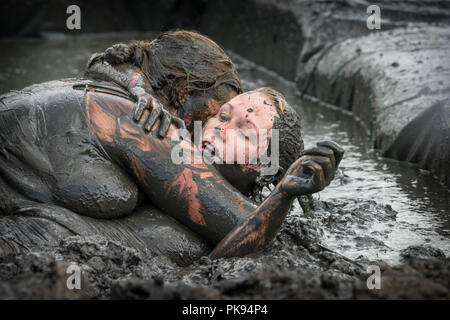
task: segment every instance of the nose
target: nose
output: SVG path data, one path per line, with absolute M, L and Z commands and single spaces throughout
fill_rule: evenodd
M 225 142 L 226 138 L 226 131 L 232 129 L 230 130 L 235 130 L 239 128 L 239 123 L 243 121 L 242 117 L 237 117 L 235 116 L 225 122 L 216 123 L 214 127 L 213 126 L 214 137 L 219 138 Z
M 221 138 L 221 128 L 217 126 L 216 126 L 211 129 L 203 133 L 203 139 L 208 140 L 214 141 L 215 139 L 220 138 Z

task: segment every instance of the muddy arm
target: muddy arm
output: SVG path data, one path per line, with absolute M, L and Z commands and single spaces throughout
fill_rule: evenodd
M 226 181 L 215 169 L 204 164 L 196 148 L 187 143 L 179 143 L 168 138 L 160 139 L 154 131 L 149 134 L 144 134 L 142 127 L 142 122 L 136 123 L 130 116 L 134 103 L 125 99 L 98 93 L 88 93 L 86 110 L 92 129 L 102 143 L 109 155 L 135 178 L 140 187 L 152 202 L 158 207 L 213 243 L 217 243 L 231 230 L 246 218 L 249 213 L 253 211 L 256 206 L 253 202 L 243 196 Z M 199 164 L 175 164 L 171 158 L 172 148 L 181 146 L 187 154 L 192 151 L 191 156 Z M 176 129 L 172 126 L 169 133 Z
M 139 123 L 135 123 L 129 115 L 133 105 L 129 100 L 98 93 L 88 93 L 87 102 L 87 113 L 93 130 L 102 142 L 109 155 L 132 175 L 149 198 L 155 205 L 187 226 L 214 244 L 222 241 L 212 253 L 212 257 L 244 255 L 259 250 L 273 239 L 280 227 L 296 195 L 321 191 L 329 181 L 328 165 L 320 165 L 311 157 L 302 157 L 288 171 L 286 176 L 264 202 L 258 206 L 241 194 L 232 186 L 212 167 L 204 163 L 198 150 L 185 140 L 181 142 L 176 139 L 158 139 L 155 132 L 145 135 Z M 175 164 L 170 154 L 176 149 L 186 155 L 191 164 Z M 172 126 L 170 132 L 179 132 Z M 330 170 L 336 168 L 330 165 Z
M 152 87 L 143 72 L 137 67 L 129 62 L 125 59 L 119 60 L 115 60 L 103 53 L 99 53 L 91 56 L 86 67 L 84 77 L 113 82 L 121 86 L 131 93 L 132 97 L 137 101 L 133 109 L 132 114 L 135 121 L 139 121 L 141 119 L 145 109 L 147 109 L 151 111 L 143 125 L 144 131 L 149 132 L 153 125 L 160 119 L 161 123 L 159 130 L 160 137 L 166 137 L 171 122 L 180 128 L 185 128 L 184 121 L 169 112 L 171 110 L 166 110 L 156 97 Z M 113 64 L 107 61 L 113 61 L 121 64 Z M 105 61 L 105 56 L 110 59 Z
M 88 78 L 93 78 L 107 81 L 111 81 L 121 86 L 129 91 L 136 100 L 140 98 L 147 98 L 150 96 L 154 95 L 153 89 L 143 73 L 140 69 L 127 61 L 112 63 L 111 59 L 105 60 L 105 53 L 96 53 L 91 56 L 86 66 L 84 76 Z
M 333 179 L 337 168 L 343 156 L 344 151 L 341 147 L 330 141 L 318 143 L 317 147 L 305 151 L 303 156 L 293 163 L 286 173 L 284 177 L 272 192 L 268 198 L 241 223 L 230 232 L 216 247 L 209 256 L 214 259 L 222 257 L 242 256 L 249 253 L 258 251 L 270 243 L 279 231 L 293 201 L 297 196 L 311 194 L 323 190 Z

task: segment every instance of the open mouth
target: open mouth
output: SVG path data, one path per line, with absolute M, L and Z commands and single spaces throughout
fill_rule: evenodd
M 205 140 L 201 142 L 203 143 L 202 144 L 201 147 L 202 151 L 208 151 L 208 152 L 211 156 L 215 156 L 216 154 L 216 149 L 215 145 L 212 142 Z

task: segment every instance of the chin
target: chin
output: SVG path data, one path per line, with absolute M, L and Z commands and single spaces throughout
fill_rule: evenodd
M 235 164 L 213 164 L 214 166 L 225 179 L 243 194 L 248 196 L 252 192 L 255 182 L 256 178 L 260 175 L 259 171 L 247 165 Z

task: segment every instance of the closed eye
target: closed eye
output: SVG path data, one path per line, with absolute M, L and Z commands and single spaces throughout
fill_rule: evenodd
M 224 122 L 229 121 L 231 116 L 231 113 L 234 107 L 231 104 L 227 103 L 222 106 L 220 111 L 218 115 L 219 115 L 219 121 Z
M 224 122 L 228 121 L 229 119 L 229 117 L 224 113 L 220 113 L 219 116 L 219 121 Z

